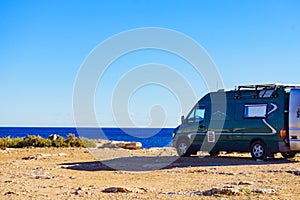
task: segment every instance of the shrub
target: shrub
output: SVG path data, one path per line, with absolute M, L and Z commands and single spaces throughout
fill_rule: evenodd
M 0 141 L 0 146 L 1 148 L 5 148 L 9 146 L 11 142 L 11 141 L 10 137 L 5 137 L 7 138 L 1 138 Z
M 69 134 L 65 142 L 66 142 L 67 146 L 70 147 L 74 147 L 79 146 L 77 144 L 77 140 L 74 134 Z
M 41 139 L 43 139 L 39 136 L 29 135 L 28 136 L 24 138 L 23 142 L 23 146 L 28 146 L 39 147 L 41 143 Z
M 69 134 L 66 140 L 62 136 L 58 136 L 56 140 L 51 141 L 50 139 L 45 139 L 40 136 L 28 135 L 27 137 L 21 138 L 20 137 L 16 138 L 4 137 L 6 138 L 0 138 L 0 148 L 20 148 L 32 146 L 33 147 L 85 147 L 87 148 L 96 147 L 96 145 L 93 141 L 86 138 L 76 138 L 74 134 Z
M 15 148 L 22 148 L 24 145 L 23 140 L 24 139 L 19 137 L 17 138 L 11 139 L 11 141 L 8 147 Z
M 92 140 L 85 138 L 81 138 L 79 139 L 82 143 L 82 146 L 86 148 L 95 148 L 97 146 L 95 142 Z
M 55 147 L 69 147 L 68 144 L 67 144 L 62 136 L 58 136 L 56 140 L 52 141 L 52 146 Z

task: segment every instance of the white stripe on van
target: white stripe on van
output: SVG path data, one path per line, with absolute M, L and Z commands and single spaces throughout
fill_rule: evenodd
M 262 119 L 262 120 L 264 123 L 265 124 L 272 130 L 272 133 L 277 133 L 276 129 L 271 126 L 265 119 Z M 270 103 L 273 107 L 273 109 L 272 110 L 268 112 L 268 116 L 269 115 L 273 112 L 277 110 L 277 108 L 278 108 L 276 104 Z
M 255 132 L 256 133 L 236 133 L 238 132 L 232 133 L 222 133 L 216 132 L 216 134 L 215 132 L 216 136 L 222 136 L 220 135 L 225 136 L 246 136 L 250 135 L 252 136 L 256 135 L 260 136 L 269 135 L 267 136 L 272 135 L 274 135 L 278 132 L 272 133 L 274 132 L 266 133 L 262 133 L 264 132 L 259 133 Z M 188 134 L 188 138 L 190 138 L 191 140 L 192 136 L 198 135 L 205 136 L 208 134 L 205 132 L 201 132 L 203 133 L 190 133 Z

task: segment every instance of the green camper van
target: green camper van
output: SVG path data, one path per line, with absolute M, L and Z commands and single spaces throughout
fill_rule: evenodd
M 273 157 L 275 153 L 281 153 L 283 157 L 288 158 L 294 157 L 296 153 L 300 153 L 300 85 L 270 84 L 262 84 L 258 85 L 248 85 L 235 87 L 236 89 L 228 91 L 221 90 L 209 93 L 200 99 L 186 117 L 182 116 L 180 125 L 174 129 L 173 138 L 173 145 L 177 150 L 178 156 L 188 156 L 195 154 L 199 151 L 208 151 L 211 156 L 217 155 L 220 151 L 233 152 L 250 152 L 254 159 L 265 159 L 268 157 Z

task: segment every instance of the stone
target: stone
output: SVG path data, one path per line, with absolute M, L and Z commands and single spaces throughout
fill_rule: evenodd
M 110 187 L 108 188 L 107 188 L 103 190 L 102 191 L 102 192 L 107 193 L 127 193 L 132 192 L 126 188 L 120 187 Z
M 133 142 L 119 141 L 115 141 L 101 140 L 97 140 L 96 143 L 97 148 L 120 148 L 132 150 L 138 150 L 142 148 L 142 144 L 139 142 Z
M 254 189 L 256 190 L 252 190 L 252 192 L 260 194 L 273 194 L 277 191 L 274 189 Z
M 65 153 L 58 153 L 58 156 L 67 156 L 67 154 Z
M 50 176 L 42 175 L 39 175 L 35 176 L 35 179 L 46 179 L 44 180 L 48 179 L 52 179 L 54 177 Z
M 34 155 L 30 155 L 26 157 L 21 158 L 24 160 L 35 160 L 38 158 Z
M 48 139 L 52 141 L 56 140 L 58 137 L 58 135 L 56 134 L 52 134 L 48 136 Z
M 126 149 L 132 150 L 136 150 L 141 149 L 142 145 L 140 142 L 126 142 L 120 141 L 122 142 L 114 141 L 110 144 L 114 144 L 116 147 Z
M 300 171 L 296 170 L 289 170 L 285 172 L 292 174 L 293 174 L 297 176 L 300 176 Z
M 241 181 L 237 184 L 240 185 L 253 185 L 254 183 L 250 181 Z
M 6 195 L 10 195 L 17 194 L 15 192 L 9 191 L 3 194 Z
M 139 142 L 129 142 L 131 143 L 126 143 L 124 147 L 121 147 L 125 149 L 138 150 L 142 148 L 142 144 Z
M 213 188 L 209 190 L 205 191 L 202 192 L 202 195 L 207 196 L 215 196 L 219 197 L 223 195 L 230 196 L 238 196 L 242 194 L 238 189 L 231 187 L 224 187 L 222 188 Z

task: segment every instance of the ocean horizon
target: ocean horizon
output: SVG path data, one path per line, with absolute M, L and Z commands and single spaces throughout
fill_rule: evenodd
M 34 127 L 0 127 L 0 138 L 7 137 L 15 138 L 18 137 L 25 137 L 29 135 L 38 135 L 45 138 L 52 134 L 56 134 L 66 138 L 69 134 L 73 134 L 77 137 L 81 137 L 91 139 L 103 139 L 121 141 L 128 141 L 141 142 L 143 148 L 162 147 L 170 146 L 172 139 L 172 135 L 174 128 L 131 128 L 127 127 L 123 128 L 117 127 L 101 127 L 103 128 L 95 127 Z

